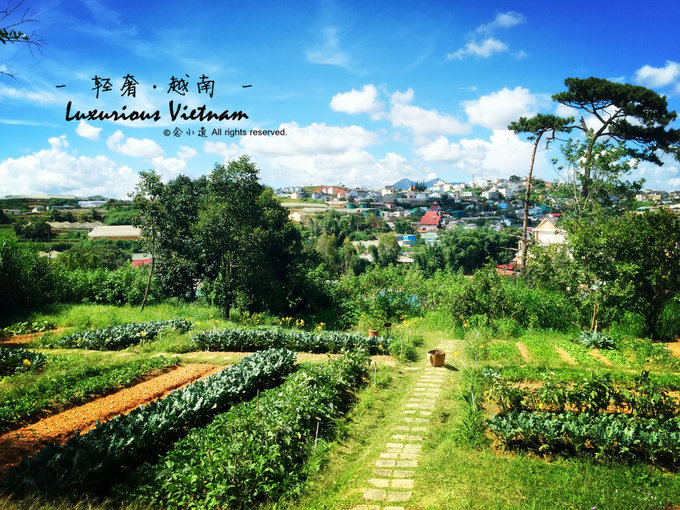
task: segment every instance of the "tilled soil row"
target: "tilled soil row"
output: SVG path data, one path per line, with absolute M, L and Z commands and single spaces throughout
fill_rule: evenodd
M 23 457 L 37 452 L 45 444 L 51 442 L 64 443 L 78 431 L 82 433 L 94 428 L 96 421 L 105 422 L 120 414 L 125 414 L 139 406 L 165 396 L 172 391 L 185 386 L 198 379 L 214 374 L 225 367 L 205 364 L 191 364 L 180 367 L 141 383 L 77 407 L 73 408 L 0 436 L 0 474 L 4 474 L 11 466 L 18 464 Z

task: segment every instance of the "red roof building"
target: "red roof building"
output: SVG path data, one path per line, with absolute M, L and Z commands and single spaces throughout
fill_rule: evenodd
M 419 231 L 432 231 L 438 229 L 441 225 L 442 217 L 440 211 L 427 211 L 420 220 L 419 225 Z

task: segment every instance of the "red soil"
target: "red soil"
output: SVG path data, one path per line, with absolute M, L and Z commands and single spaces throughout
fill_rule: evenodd
M 19 463 L 22 457 L 35 453 L 46 443 L 53 442 L 64 443 L 78 431 L 82 433 L 94 428 L 96 421 L 104 422 L 120 414 L 125 414 L 141 405 L 165 396 L 174 390 L 185 386 L 198 379 L 208 376 L 224 368 L 213 365 L 201 364 L 192 364 L 179 367 L 171 371 L 115 393 L 49 417 L 38 422 L 0 436 L 0 473 L 6 472 L 9 467 Z

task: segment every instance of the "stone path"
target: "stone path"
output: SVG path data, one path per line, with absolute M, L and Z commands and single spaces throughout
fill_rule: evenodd
M 356 506 L 352 510 L 405 510 L 405 505 L 412 496 L 416 485 L 415 479 L 424 436 L 428 429 L 430 418 L 436 407 L 436 402 L 449 369 L 442 367 L 433 367 L 428 365 L 411 391 L 407 402 L 401 412 L 402 416 L 401 423 L 395 427 L 389 441 L 385 445 L 384 450 L 375 461 L 374 477 L 366 481 L 372 487 L 364 489 L 363 497 L 367 504 Z M 454 341 L 444 341 L 437 348 L 446 351 L 448 360 L 453 357 Z

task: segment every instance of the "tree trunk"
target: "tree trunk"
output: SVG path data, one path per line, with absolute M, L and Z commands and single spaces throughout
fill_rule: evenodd
M 525 195 L 523 221 L 521 245 L 521 270 L 525 272 L 526 266 L 527 249 L 528 239 L 528 214 L 530 194 L 531 190 L 532 176 L 536 153 L 538 144 L 544 132 L 543 130 L 542 132 L 538 133 L 534 144 L 527 184 Z

